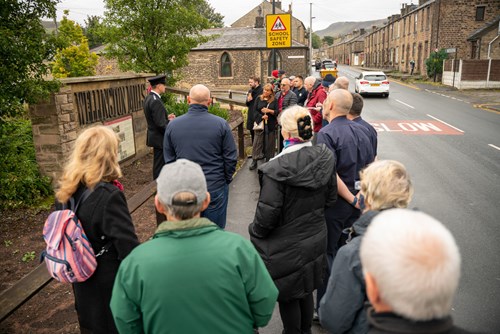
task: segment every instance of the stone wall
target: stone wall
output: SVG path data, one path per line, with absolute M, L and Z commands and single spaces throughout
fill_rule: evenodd
M 249 49 L 247 50 L 207 50 L 191 51 L 188 56 L 189 61 L 189 65 L 176 73 L 180 75 L 181 79 L 177 86 L 183 88 L 189 88 L 195 84 L 203 84 L 209 87 L 219 88 L 240 89 L 247 89 L 249 76 L 256 76 L 261 78 L 261 82 L 267 82 L 269 78 L 268 67 L 270 59 L 270 49 Z M 281 55 L 282 61 L 282 67 L 290 75 L 299 75 L 308 76 L 307 55 L 308 51 L 306 47 L 300 48 L 280 49 L 276 51 Z M 221 57 L 224 52 L 228 53 L 232 62 L 232 77 L 220 77 L 220 63 Z
M 95 124 L 100 124 L 127 116 L 132 116 L 135 147 L 135 155 L 140 156 L 146 154 L 148 150 L 145 144 L 147 127 L 142 108 L 142 102 L 146 93 L 146 75 L 123 75 L 119 76 L 97 77 L 88 77 L 61 79 L 62 85 L 61 89 L 46 101 L 30 106 L 30 112 L 32 123 L 36 157 L 42 174 L 51 177 L 53 181 L 57 180 L 65 162 L 68 158 L 78 135 L 82 130 Z M 89 115 L 95 115 L 91 117 L 92 122 L 89 122 Z M 132 91 L 137 95 L 132 98 Z M 132 86 L 135 90 L 129 90 Z

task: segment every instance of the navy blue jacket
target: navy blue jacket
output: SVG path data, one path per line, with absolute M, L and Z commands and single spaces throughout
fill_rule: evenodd
M 369 138 L 373 148 L 375 158 L 377 155 L 377 151 L 378 141 L 377 132 L 374 127 L 359 116 L 359 117 L 354 118 L 353 121 L 364 126 L 367 130 L 366 132 Z
M 235 142 L 228 123 L 223 119 L 217 116 L 208 113 L 208 107 L 200 104 L 191 104 L 186 114 L 172 120 L 167 127 L 164 138 L 164 158 L 166 164 L 170 163 L 182 158 L 190 160 L 199 164 L 202 168 L 206 178 L 209 193 L 218 189 L 232 181 L 232 177 L 235 171 L 237 160 L 237 152 Z
M 337 173 L 342 180 L 353 194 L 358 193 L 354 188 L 355 182 L 359 180 L 359 172 L 370 163 L 374 161 L 374 154 L 371 142 L 367 135 L 363 126 L 347 119 L 346 116 L 340 116 L 335 118 L 326 126 L 321 129 L 317 135 L 317 144 L 323 143 L 335 153 L 337 165 Z

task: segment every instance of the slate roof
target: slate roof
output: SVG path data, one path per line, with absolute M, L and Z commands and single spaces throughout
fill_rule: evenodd
M 192 49 L 197 51 L 204 50 L 218 50 L 241 49 L 266 49 L 266 30 L 263 28 L 258 28 L 248 27 L 238 28 L 226 27 L 224 28 L 206 29 L 201 32 L 202 35 L 207 36 L 213 35 L 215 38 Z M 308 47 L 295 41 L 292 41 L 292 47 L 297 48 L 306 48 Z
M 467 39 L 468 41 L 473 40 L 475 40 L 479 38 L 484 34 L 491 28 L 494 26 L 499 26 L 500 16 L 497 16 L 494 20 L 484 25 L 484 26 L 477 30 L 472 33 Z

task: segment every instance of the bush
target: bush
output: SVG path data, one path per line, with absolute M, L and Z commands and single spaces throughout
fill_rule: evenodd
M 178 102 L 175 95 L 170 93 L 166 93 L 162 95 L 162 99 L 165 104 L 168 113 L 174 113 L 177 117 L 187 113 L 189 107 L 188 103 L 184 101 Z M 229 121 L 229 114 L 228 110 L 221 108 L 219 103 L 209 105 L 209 113 L 213 114 L 222 118 Z
M 0 120 L 0 162 L 0 205 L 0 209 L 23 207 L 32 206 L 39 203 L 48 196 L 52 194 L 50 179 L 40 175 L 35 158 L 35 152 L 32 135 L 31 122 L 27 119 L 19 117 L 4 120 Z

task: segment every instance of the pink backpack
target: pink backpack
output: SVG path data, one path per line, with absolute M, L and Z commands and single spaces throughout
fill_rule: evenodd
M 83 282 L 93 275 L 97 267 L 96 256 L 79 220 L 75 214 L 78 208 L 79 204 L 84 202 L 91 192 L 88 188 L 82 195 L 76 206 L 72 197 L 70 200 L 70 208 L 68 209 L 57 210 L 51 213 L 45 222 L 43 233 L 44 239 L 47 245 L 46 249 L 42 254 L 42 258 L 45 262 L 50 275 L 58 281 L 68 283 Z M 102 255 L 102 251 L 97 255 Z

